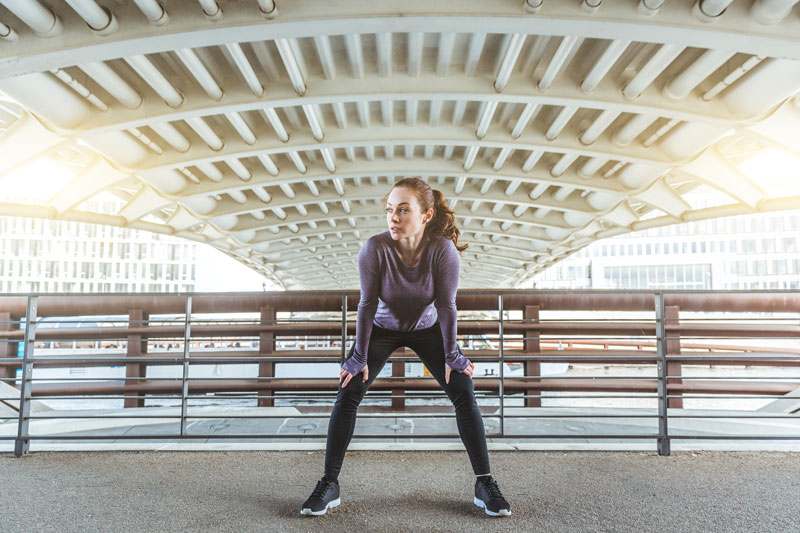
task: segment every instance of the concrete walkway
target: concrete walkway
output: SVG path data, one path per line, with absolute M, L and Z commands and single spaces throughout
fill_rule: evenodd
M 512 506 L 513 516 L 494 519 L 471 506 L 474 479 L 465 452 L 382 452 L 349 451 L 341 474 L 342 506 L 321 517 L 300 517 L 298 508 L 322 473 L 325 452 L 36 452 L 19 459 L 7 454 L 0 455 L 0 468 L 4 498 L 0 499 L 0 517 L 3 532 L 58 531 L 64 532 L 163 531 L 543 531 L 799 531 L 800 455 L 781 453 L 677 453 L 665 458 L 652 453 L 610 452 L 491 452 L 492 471 Z

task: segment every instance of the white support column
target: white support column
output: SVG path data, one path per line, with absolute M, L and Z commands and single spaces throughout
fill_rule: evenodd
M 563 130 L 569 121 L 577 111 L 578 108 L 573 106 L 564 106 L 553 121 L 545 135 L 548 140 L 553 140 L 557 138 Z
M 669 84 L 665 86 L 663 93 L 667 97 L 678 100 L 687 97 L 692 90 L 712 73 L 733 56 L 734 52 L 726 50 L 706 50 L 702 55 L 673 79 Z
M 203 89 L 209 97 L 215 100 L 219 100 L 223 97 L 223 92 L 219 85 L 205 66 L 193 50 L 189 48 L 175 50 L 175 53 L 187 68 L 198 83 Z
M 632 99 L 636 98 L 649 87 L 656 77 L 664 71 L 669 65 L 686 47 L 682 45 L 672 44 L 663 44 L 645 65 L 623 89 L 623 93 L 626 98 Z
M 206 122 L 202 117 L 190 117 L 186 119 L 187 124 L 191 127 L 212 150 L 217 151 L 221 150 L 225 145 L 221 139 Z
M 102 35 L 107 35 L 114 32 L 118 29 L 118 24 L 112 12 L 101 6 L 94 0 L 65 0 L 70 6 L 87 24 L 92 30 Z
M 306 83 L 296 56 L 289 40 L 283 38 L 275 39 L 275 43 L 295 91 L 301 96 L 306 93 Z
M 456 33 L 450 32 L 445 32 L 440 34 L 438 55 L 437 60 L 437 75 L 441 77 L 447 77 L 449 68 L 453 51 Z
M 532 104 L 530 103 L 525 105 L 510 135 L 515 139 L 520 137 L 532 118 L 537 112 L 539 108 L 539 104 Z
M 470 38 L 469 47 L 467 52 L 467 56 L 465 60 L 465 74 L 468 76 L 475 76 L 479 59 L 482 52 L 486 37 L 486 33 L 473 33 Z
M 59 34 L 63 31 L 63 26 L 59 18 L 48 8 L 44 6 L 37 0 L 3 0 L 4 6 L 33 30 L 39 37 L 52 37 Z
M 510 36 L 508 45 L 500 62 L 495 81 L 493 85 L 496 92 L 502 92 L 505 88 L 510 78 L 520 53 L 525 41 L 526 34 L 516 33 Z
M 376 42 L 378 62 L 378 73 L 380 77 L 388 77 L 392 72 L 392 34 L 387 32 L 388 33 L 380 33 L 376 34 Z
M 126 56 L 125 60 L 137 73 L 170 107 L 177 108 L 183 103 L 183 97 L 153 64 L 143 55 Z
M 242 117 L 240 113 L 236 112 L 225 113 L 226 118 L 245 143 L 252 145 L 256 142 L 256 137 L 252 130 Z
M 228 43 L 225 46 L 237 68 L 243 77 L 247 85 L 255 96 L 261 96 L 264 91 L 263 87 L 239 43 Z
M 168 15 L 158 0 L 134 0 L 135 3 L 145 16 L 150 24 L 158 26 L 166 24 L 169 20 Z
M 480 116 L 476 130 L 476 135 L 480 140 L 484 137 L 491 123 L 497 108 L 498 103 L 495 99 L 484 103 L 482 112 Z
M 364 78 L 364 64 L 361 40 L 360 34 L 349 33 L 344 35 L 345 44 L 349 61 L 351 66 L 351 73 L 354 78 Z
M 265 117 L 275 132 L 278 138 L 282 142 L 286 142 L 289 140 L 289 136 L 282 122 L 276 112 L 275 109 L 270 107 L 262 110 Z
M 777 24 L 789 16 L 794 5 L 798 3 L 798 0 L 755 0 L 751 7 L 751 14 L 759 23 L 768 25 Z
M 424 41 L 424 33 L 420 32 L 410 32 L 408 35 L 407 60 L 407 67 L 408 75 L 414 77 L 419 77 L 422 66 L 422 53 Z
M 638 114 L 629 119 L 627 123 L 621 127 L 613 137 L 613 142 L 620 146 L 627 146 L 649 126 L 650 126 L 657 117 L 652 114 Z
M 159 123 L 150 123 L 149 126 L 171 146 L 176 150 L 180 152 L 187 152 L 191 146 L 191 142 L 169 122 L 161 122 Z
M 539 89 L 543 91 L 548 89 L 562 69 L 566 66 L 569 61 L 573 56 L 584 39 L 574 36 L 564 36 L 561 41 L 546 70 L 538 84 Z
M 581 134 L 580 141 L 582 144 L 589 145 L 593 144 L 608 127 L 620 114 L 618 111 L 607 110 L 603 110 L 595 119 L 593 123 Z
M 325 78 L 329 80 L 335 79 L 336 75 L 336 68 L 330 43 L 330 39 L 328 35 L 319 35 L 314 37 L 315 46 L 318 54 Z
M 124 106 L 130 109 L 136 109 L 142 104 L 142 96 L 109 66 L 104 61 L 77 65 L 82 70 L 109 93 Z

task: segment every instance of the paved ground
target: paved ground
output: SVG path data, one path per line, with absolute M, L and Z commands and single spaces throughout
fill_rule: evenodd
M 512 506 L 513 516 L 493 520 L 471 505 L 474 480 L 465 452 L 390 452 L 350 450 L 341 475 L 342 506 L 321 517 L 300 517 L 299 508 L 321 474 L 325 452 L 35 452 L 18 460 L 10 454 L 0 454 L 0 528 L 3 532 L 28 531 L 335 531 L 348 530 L 387 531 L 561 531 L 800 531 L 800 454 L 685 452 L 662 458 L 652 453 L 608 452 L 491 452 L 492 471 Z

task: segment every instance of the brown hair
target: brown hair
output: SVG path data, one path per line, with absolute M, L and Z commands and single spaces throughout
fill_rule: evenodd
M 442 192 L 433 188 L 419 177 L 407 177 L 396 182 L 392 188 L 403 187 L 413 191 L 423 212 L 434 207 L 434 216 L 427 224 L 425 230 L 425 237 L 431 237 L 441 235 L 453 241 L 458 251 L 462 252 L 468 248 L 468 244 L 458 242 L 460 231 L 455 224 L 455 215 L 448 205 Z M 389 197 L 387 193 L 384 202 Z

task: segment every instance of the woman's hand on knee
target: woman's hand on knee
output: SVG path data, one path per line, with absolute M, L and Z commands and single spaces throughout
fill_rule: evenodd
M 352 374 L 343 368 L 340 370 L 339 379 L 341 388 L 345 388 L 351 380 L 353 378 L 353 374 Z M 366 383 L 368 380 L 368 367 L 364 365 L 363 371 L 358 373 L 360 374 L 363 373 L 363 381 Z
M 474 364 L 470 361 L 469 363 L 462 372 L 463 373 L 472 378 L 474 371 Z M 450 375 L 452 370 L 449 365 L 445 364 L 445 378 L 446 384 L 449 384 Z

